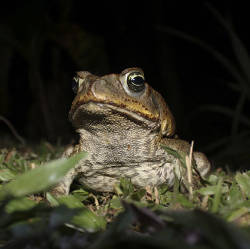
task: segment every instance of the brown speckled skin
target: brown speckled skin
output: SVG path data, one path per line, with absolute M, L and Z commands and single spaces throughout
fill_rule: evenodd
M 142 92 L 138 93 L 131 91 L 126 84 L 128 75 L 132 72 L 138 72 L 142 75 L 144 75 L 143 71 L 139 68 L 129 68 L 118 74 L 112 74 L 99 77 L 84 71 L 76 73 L 79 81 L 79 88 L 76 96 L 73 102 L 69 115 L 70 120 L 80 136 L 79 144 L 66 153 L 67 156 L 78 152 L 84 150 L 88 152 L 87 159 L 80 161 L 76 167 L 68 173 L 62 182 L 54 189 L 54 193 L 61 194 L 68 194 L 70 185 L 74 178 L 78 178 L 79 182 L 93 190 L 107 192 L 112 192 L 114 184 L 118 182 L 121 177 L 127 177 L 131 179 L 132 183 L 139 187 L 154 186 L 164 183 L 171 185 L 173 184 L 175 173 L 180 176 L 181 164 L 179 160 L 172 155 L 166 152 L 161 146 L 161 143 L 183 154 L 188 154 L 191 146 L 185 141 L 173 138 L 175 131 L 175 124 L 174 119 L 168 107 L 160 94 L 145 83 L 145 88 Z M 203 177 L 209 170 L 210 164 L 205 155 L 199 152 L 195 152 L 193 156 L 199 172 Z

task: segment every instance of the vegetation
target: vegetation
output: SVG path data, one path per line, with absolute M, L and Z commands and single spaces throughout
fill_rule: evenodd
M 191 198 L 190 193 L 180 191 L 181 185 L 176 179 L 174 187 L 170 190 L 165 184 L 157 188 L 136 189 L 128 179 L 121 179 L 120 184 L 115 187 L 115 193 L 111 194 L 92 193 L 86 190 L 76 183 L 73 184 L 70 195 L 58 197 L 52 196 L 47 190 L 54 184 L 62 178 L 66 171 L 73 167 L 78 160 L 84 157 L 84 153 L 69 159 L 56 159 L 61 152 L 60 146 L 54 147 L 46 142 L 32 148 L 22 147 L 18 149 L 2 149 L 0 155 L 0 248 L 115 248 L 119 247 L 144 248 L 249 248 L 250 222 L 250 172 L 227 173 L 219 169 L 211 174 L 201 187 L 194 189 Z
M 233 55 L 233 59 L 227 56 L 217 49 L 196 37 L 193 36 L 172 28 L 159 26 L 158 30 L 180 38 L 186 41 L 190 42 L 208 52 L 230 76 L 231 80 L 226 85 L 234 94 L 235 100 L 232 107 L 232 99 L 228 100 L 224 98 L 224 105 L 202 105 L 196 112 L 195 117 L 205 111 L 210 112 L 214 114 L 218 113 L 222 115 L 222 118 L 229 118 L 230 132 L 228 135 L 214 139 L 212 143 L 208 145 L 205 151 L 210 152 L 215 160 L 225 162 L 235 166 L 235 168 L 247 168 L 246 162 L 249 163 L 250 121 L 247 109 L 249 105 L 250 95 L 250 57 L 247 48 L 235 31 L 232 23 L 221 15 L 213 6 L 207 3 L 206 6 L 221 27 L 227 37 L 232 47 L 231 52 Z M 229 102 L 226 107 L 225 102 Z
M 10 249 L 19 248 L 53 248 L 57 249 L 78 248 L 100 249 L 109 248 L 148 248 L 245 249 L 250 248 L 250 171 L 233 172 L 220 169 L 215 170 L 194 189 L 190 185 L 187 189 L 176 179 L 173 189 L 163 184 L 156 188 L 136 189 L 129 180 L 122 178 L 115 188 L 115 193 L 93 193 L 74 182 L 68 196 L 54 197 L 49 191 L 78 160 L 84 160 L 85 152 L 69 159 L 59 159 L 62 149 L 59 145 L 53 146 L 47 142 L 36 145 L 29 145 L 13 130 L 4 117 L 0 115 L 0 120 L 6 123 L 14 135 L 23 145 L 16 148 L 15 143 L 0 149 L 0 248 Z M 36 100 L 34 109 L 30 112 L 35 119 L 30 121 L 27 129 L 37 133 L 33 128 L 35 120 L 49 137 L 58 137 L 54 131 L 65 125 L 56 117 L 57 110 L 49 110 L 49 106 L 56 106 L 53 101 L 61 99 L 61 91 L 53 90 L 51 82 L 61 82 L 67 75 L 58 74 L 59 62 L 65 57 L 64 52 L 70 57 L 70 62 L 82 68 L 89 65 L 89 57 L 93 69 L 100 60 L 100 65 L 107 65 L 103 42 L 99 38 L 84 31 L 78 25 L 71 25 L 66 16 L 58 24 L 49 18 L 42 19 L 38 11 L 32 11 L 36 16 L 37 23 L 44 23 L 40 26 L 33 26 L 30 18 L 16 18 L 13 28 L 1 25 L 1 39 L 8 49 L 3 46 L 5 64 L 2 71 L 6 73 L 10 71 L 12 59 L 17 54 L 25 62 L 27 82 Z M 231 118 L 231 133 L 210 145 L 208 149 L 213 153 L 218 153 L 218 158 L 226 158 L 239 167 L 249 166 L 249 133 L 250 122 L 246 106 L 249 106 L 250 92 L 250 62 L 248 51 L 235 32 L 230 22 L 224 19 L 211 5 L 210 10 L 224 29 L 231 40 L 234 59 L 229 58 L 203 41 L 179 31 L 159 26 L 158 30 L 177 36 L 192 42 L 209 52 L 229 73 L 233 81 L 229 85 L 237 100 L 234 107 L 208 105 L 199 110 L 216 112 Z M 51 51 L 52 61 L 48 68 L 40 65 L 44 59 L 42 51 L 46 51 L 48 46 Z M 13 30 L 19 30 L 19 25 L 27 28 L 27 21 L 30 25 L 25 38 L 19 39 Z M 1 101 L 7 106 L 7 75 L 1 90 Z M 175 156 L 179 156 L 184 167 L 189 169 L 188 182 L 192 182 L 192 169 L 187 160 L 179 155 Z M 47 72 L 50 67 L 54 71 L 47 82 L 41 71 Z M 35 113 L 40 113 L 43 121 L 41 126 L 38 117 Z M 23 11 L 24 15 L 30 12 L 27 6 L 27 11 Z M 2 114 L 8 113 L 7 108 Z M 63 116 L 66 111 L 62 108 Z M 76 39 L 78 46 L 74 46 Z M 97 52 L 94 47 L 100 48 Z M 18 80 L 21 78 L 17 72 Z

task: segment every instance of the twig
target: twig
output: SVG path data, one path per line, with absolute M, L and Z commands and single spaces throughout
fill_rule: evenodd
M 191 143 L 189 155 L 186 156 L 186 160 L 187 172 L 187 178 L 188 182 L 189 198 L 191 200 L 193 199 L 193 195 L 192 178 L 192 160 L 193 148 L 194 142 L 192 141 Z
M 23 146 L 24 145 L 25 145 L 26 142 L 25 141 L 18 133 L 14 127 L 10 122 L 10 121 L 6 119 L 6 118 L 1 115 L 0 116 L 0 120 L 2 120 L 8 127 L 17 140 L 19 140 Z

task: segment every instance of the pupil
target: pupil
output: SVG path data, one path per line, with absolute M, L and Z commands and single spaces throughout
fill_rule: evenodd
M 142 77 L 138 76 L 137 76 L 132 79 L 132 83 L 138 86 L 144 85 L 144 79 Z
M 142 92 L 140 91 L 144 90 L 145 86 L 145 81 L 144 77 L 143 77 L 139 75 L 134 74 L 136 73 L 131 73 L 133 74 L 129 75 L 128 79 L 127 84 L 130 90 L 134 91 L 135 92 Z
M 75 94 L 77 93 L 78 89 L 78 81 L 74 78 L 72 81 L 72 89 Z

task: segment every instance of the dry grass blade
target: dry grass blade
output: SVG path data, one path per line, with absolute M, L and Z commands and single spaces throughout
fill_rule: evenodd
M 97 198 L 94 194 L 91 193 L 92 194 L 88 195 L 94 199 L 94 201 L 97 211 L 100 207 L 100 205 Z
M 189 199 L 191 200 L 193 199 L 193 195 L 192 178 L 192 162 L 193 148 L 194 142 L 192 141 L 191 143 L 189 155 L 186 156 L 186 160 L 187 172 L 187 177 L 189 186 L 188 187 L 189 195 Z
M 159 192 L 157 188 L 158 187 L 154 187 L 155 201 L 156 204 L 160 204 L 160 201 Z

